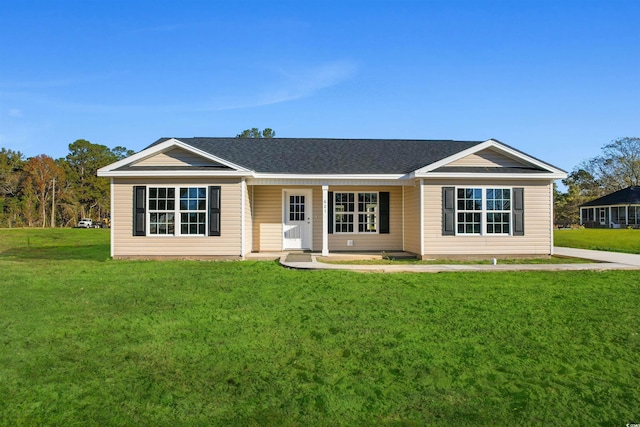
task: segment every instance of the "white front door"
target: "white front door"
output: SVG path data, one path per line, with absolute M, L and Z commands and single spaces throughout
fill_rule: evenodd
M 283 249 L 311 249 L 312 245 L 312 190 L 285 190 L 283 194 L 284 200 L 283 213 L 284 211 L 283 232 Z

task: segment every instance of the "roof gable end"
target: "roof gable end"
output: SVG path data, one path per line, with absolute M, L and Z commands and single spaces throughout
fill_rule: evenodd
M 190 169 L 188 168 L 200 169 L 204 167 L 221 169 L 225 169 L 230 172 L 236 172 L 244 174 L 250 173 L 250 170 L 240 165 L 235 164 L 205 151 L 199 149 L 174 138 L 170 138 L 153 145 L 131 156 L 106 166 L 98 170 L 98 176 L 118 176 L 118 170 L 122 170 L 135 168 L 137 170 L 148 169 L 149 172 L 156 170 L 171 170 L 175 171 L 177 168 Z
M 461 151 L 455 154 L 428 165 L 415 171 L 414 176 L 419 177 L 429 177 L 445 171 L 449 174 L 457 170 L 463 173 L 474 173 L 473 170 L 498 171 L 503 168 L 505 172 L 517 173 L 521 171 L 538 171 L 553 178 L 566 178 L 566 172 L 558 168 L 526 154 L 494 139 L 490 139 L 477 145 Z
M 175 147 L 130 164 L 130 166 L 142 167 L 173 166 L 192 166 L 215 167 L 229 169 L 229 166 L 225 165 L 182 148 Z

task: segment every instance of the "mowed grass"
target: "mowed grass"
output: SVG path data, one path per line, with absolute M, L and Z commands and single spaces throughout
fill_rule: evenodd
M 566 230 L 556 230 L 554 233 L 554 243 L 556 246 L 609 251 L 631 253 L 636 254 L 640 254 L 640 229 L 568 229 Z
M 272 262 L 116 261 L 108 259 L 108 230 L 0 230 L 0 425 L 142 425 L 165 426 L 226 425 L 250 426 L 365 425 L 411 426 L 438 425 L 622 425 L 640 420 L 640 272 L 572 272 L 396 274 L 368 274 L 334 271 L 297 271 L 285 269 Z

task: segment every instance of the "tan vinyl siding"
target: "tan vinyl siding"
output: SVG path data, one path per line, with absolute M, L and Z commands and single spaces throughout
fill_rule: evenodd
M 153 156 L 135 163 L 135 166 L 204 166 L 219 165 L 219 164 L 210 160 L 194 154 L 182 149 L 176 148 L 166 152 L 157 154 Z
M 313 215 L 312 248 L 314 252 L 322 252 L 323 236 L 322 234 L 323 230 L 323 223 L 326 219 L 323 215 L 322 190 L 321 186 L 312 187 L 313 191 L 312 199 L 313 201 Z
M 114 238 L 114 257 L 139 256 L 187 256 L 191 257 L 224 256 L 240 256 L 241 204 L 240 180 L 218 179 L 154 179 L 150 183 L 149 179 L 115 178 L 113 188 L 114 205 L 112 211 L 112 231 Z M 133 236 L 132 230 L 133 224 L 133 189 L 135 185 L 168 186 L 198 186 L 221 185 L 221 236 L 201 236 L 185 237 L 163 236 Z
M 402 250 L 403 245 L 402 226 L 402 187 L 398 186 L 393 186 L 379 187 L 375 186 L 341 187 L 333 187 L 329 186 L 329 191 L 334 192 L 378 192 L 387 191 L 390 193 L 389 230 L 390 234 L 360 234 L 336 233 L 328 235 L 329 243 L 329 251 L 395 251 Z M 352 240 L 354 244 L 351 246 L 346 245 L 348 240 Z
M 483 150 L 483 151 L 469 155 L 446 165 L 446 166 L 459 167 L 522 167 L 523 163 L 512 158 L 506 156 L 494 150 L 488 149 Z
M 424 195 L 425 223 L 424 227 L 425 239 L 425 254 L 440 255 L 544 255 L 550 254 L 551 238 L 551 200 L 550 191 L 551 185 L 549 181 L 523 181 L 475 180 L 471 181 L 459 180 L 425 180 Z M 445 186 L 483 187 L 487 186 L 504 187 L 524 187 L 524 236 L 442 236 L 442 188 Z
M 253 224 L 253 251 L 264 252 L 282 250 L 282 187 L 270 186 L 254 186 L 254 198 L 253 205 L 254 209 Z
M 404 226 L 405 230 L 404 234 L 405 246 L 404 250 L 411 253 L 419 254 L 421 249 L 420 244 L 420 192 L 419 181 L 416 180 L 416 186 L 406 186 L 404 189 Z

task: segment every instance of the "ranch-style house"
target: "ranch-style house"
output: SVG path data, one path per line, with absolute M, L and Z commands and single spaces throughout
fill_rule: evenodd
M 162 138 L 136 154 L 100 169 L 97 175 L 111 179 L 111 255 L 115 258 L 242 258 L 254 252 L 309 251 L 324 255 L 352 251 L 406 251 L 423 258 L 462 256 L 537 256 L 553 254 L 553 181 L 565 178 L 567 172 L 494 139 L 484 141 L 284 138 L 262 139 L 223 138 Z

